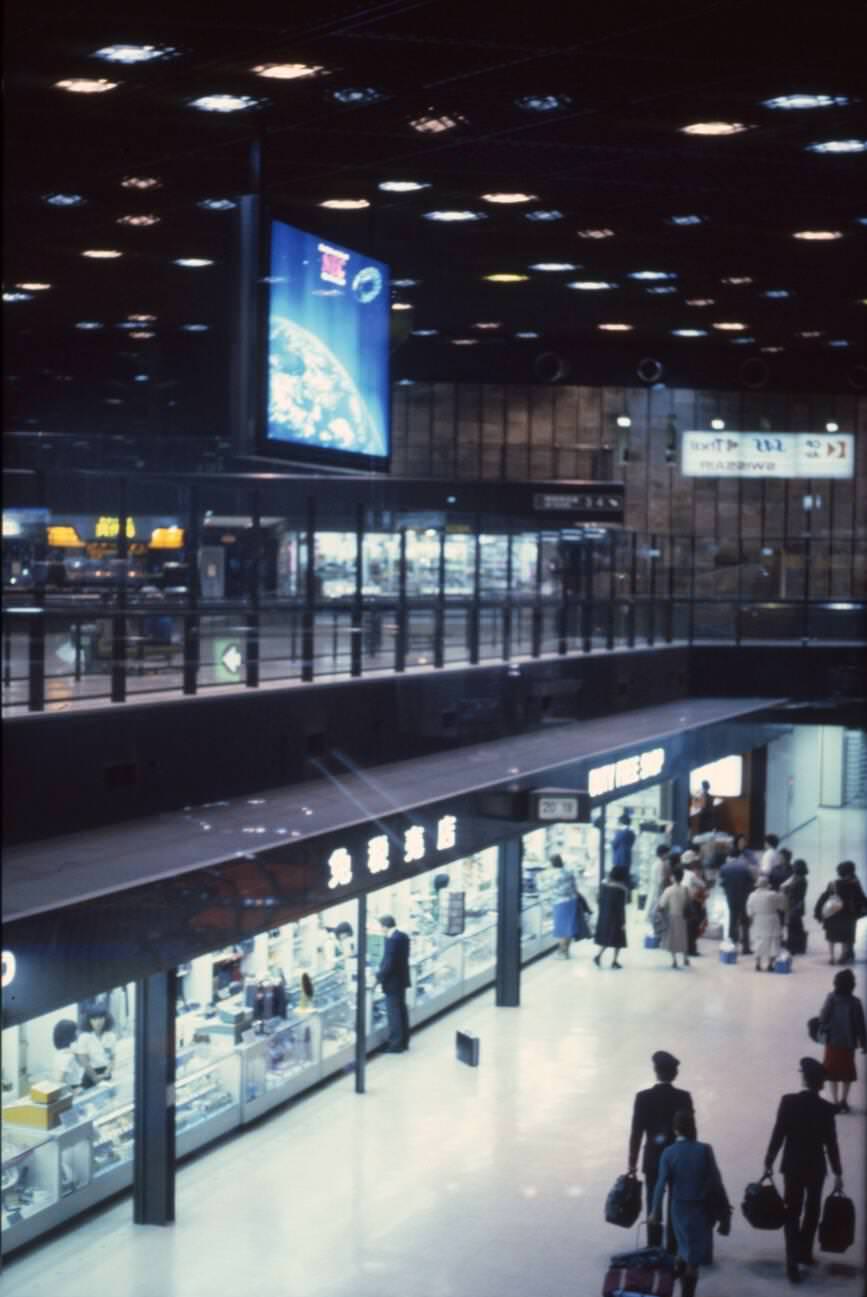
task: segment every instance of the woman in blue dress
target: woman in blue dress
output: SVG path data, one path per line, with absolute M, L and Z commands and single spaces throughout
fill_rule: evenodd
M 681 1275 L 682 1297 L 694 1297 L 698 1280 L 698 1267 L 712 1260 L 712 1233 L 714 1221 L 719 1222 L 719 1232 L 726 1235 L 730 1229 L 731 1209 L 711 1145 L 698 1141 L 694 1113 L 681 1109 L 673 1117 L 676 1142 L 665 1149 L 661 1157 L 650 1217 L 650 1223 L 660 1223 L 665 1190 L 669 1185 L 673 1226 L 678 1250 L 677 1272 Z

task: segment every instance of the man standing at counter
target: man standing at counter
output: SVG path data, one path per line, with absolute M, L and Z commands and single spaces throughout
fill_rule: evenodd
M 389 1034 L 385 1052 L 404 1052 L 409 1049 L 409 1018 L 406 1000 L 406 991 L 411 984 L 409 959 L 410 951 L 410 940 L 408 935 L 397 928 L 394 917 L 389 914 L 383 914 L 379 921 L 385 936 L 383 956 L 377 974 L 377 979 L 382 987 L 386 1004 Z

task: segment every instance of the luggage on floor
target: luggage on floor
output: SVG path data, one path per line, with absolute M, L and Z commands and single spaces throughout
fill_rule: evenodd
M 737 960 L 737 950 L 734 944 L 729 940 L 725 940 L 721 942 L 719 959 L 722 964 L 736 964 Z
M 722 922 L 708 922 L 705 931 L 703 935 L 708 939 L 717 940 L 722 940 L 724 933 L 724 928 Z
M 765 1173 L 758 1182 L 750 1183 L 746 1187 L 742 1204 L 742 1212 L 745 1218 L 753 1228 L 765 1230 L 777 1230 L 783 1227 L 785 1220 L 785 1208 L 783 1200 L 777 1190 L 770 1173 Z
M 780 954 L 775 959 L 773 967 L 773 972 L 785 974 L 791 973 L 792 969 L 792 959 L 790 954 Z
M 674 1274 L 671 1266 L 623 1267 L 611 1265 L 605 1277 L 602 1293 L 604 1297 L 644 1297 L 653 1294 L 663 1297 L 672 1297 L 674 1286 Z
M 607 1196 L 605 1206 L 605 1218 L 606 1222 L 630 1229 L 640 1215 L 642 1198 L 641 1183 L 634 1171 L 618 1177 Z
M 644 948 L 651 949 L 659 948 L 660 944 L 660 938 L 654 933 L 649 931 L 645 933 L 644 940 Z
M 658 1246 L 649 1246 L 642 1248 L 637 1248 L 616 1253 L 610 1257 L 610 1267 L 643 1268 L 654 1267 L 674 1270 L 675 1258 L 663 1248 Z
M 834 1253 L 843 1253 L 853 1244 L 855 1233 L 855 1210 L 853 1201 L 844 1195 L 842 1191 L 835 1190 L 826 1198 L 818 1231 L 819 1246 L 822 1251 Z

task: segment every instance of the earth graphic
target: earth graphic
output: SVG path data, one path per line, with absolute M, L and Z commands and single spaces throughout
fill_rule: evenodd
M 382 454 L 384 449 L 380 432 L 373 421 L 353 379 L 335 355 L 312 333 L 287 318 L 278 316 L 271 321 L 269 361 L 270 379 L 268 422 L 271 437 L 368 454 Z

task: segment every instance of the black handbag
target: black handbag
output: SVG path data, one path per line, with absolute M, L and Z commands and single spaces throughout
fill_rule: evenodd
M 618 1177 L 607 1196 L 605 1206 L 605 1221 L 624 1228 L 631 1228 L 640 1215 L 642 1198 L 641 1182 L 633 1171 Z
M 855 1234 L 855 1212 L 854 1203 L 839 1190 L 834 1190 L 825 1201 L 818 1232 L 819 1246 L 822 1251 L 837 1253 L 845 1252 L 853 1243 Z
M 773 1181 L 771 1173 L 766 1172 L 759 1181 L 747 1185 L 744 1194 L 744 1199 L 741 1206 L 744 1217 L 753 1228 L 765 1230 L 777 1230 L 783 1227 L 786 1215 L 784 1203 Z
M 815 1044 L 823 1044 L 827 1043 L 827 1029 L 822 1027 L 819 1016 L 815 1016 L 808 1019 L 806 1026 L 809 1037 Z

